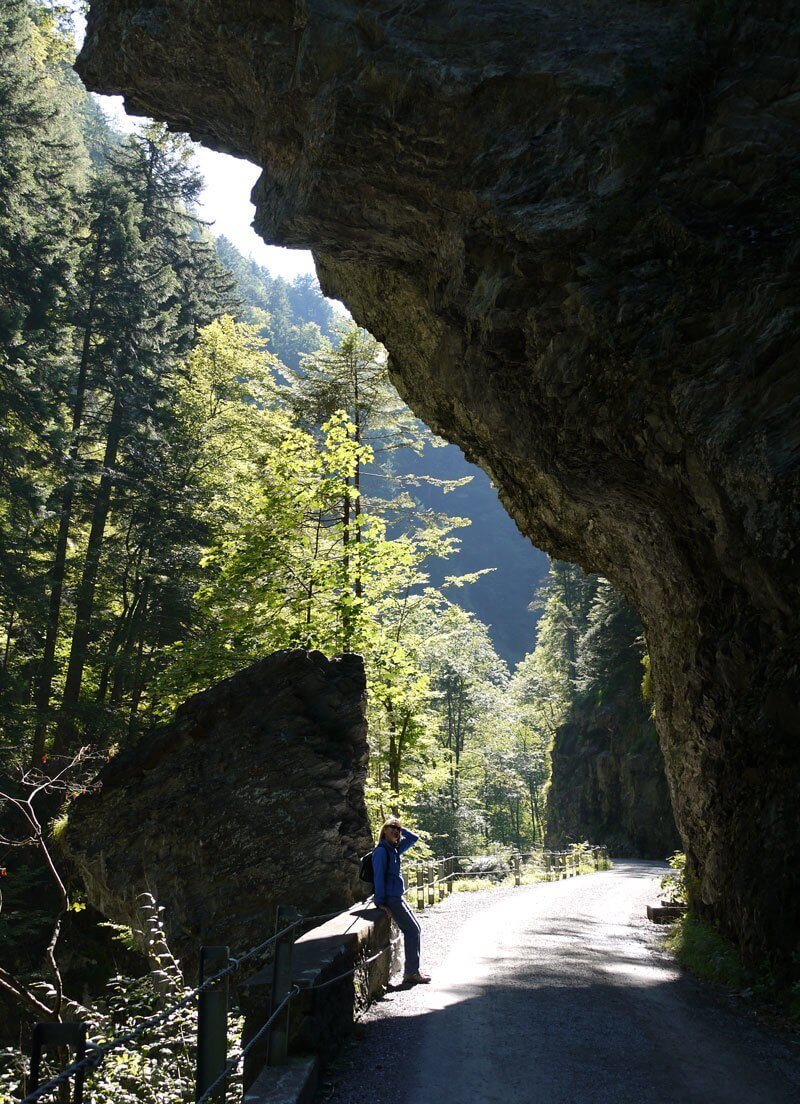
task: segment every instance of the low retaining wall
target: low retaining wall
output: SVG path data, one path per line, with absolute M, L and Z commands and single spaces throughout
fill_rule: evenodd
M 356 1017 L 370 1001 L 381 994 L 391 979 L 400 969 L 400 941 L 391 942 L 391 924 L 383 910 L 358 904 L 297 939 L 294 945 L 292 976 L 301 993 L 291 1004 L 289 1038 L 289 1055 L 313 1054 L 323 1064 L 333 1058 L 352 1027 Z M 239 988 L 239 1002 L 245 1017 L 243 1044 L 247 1043 L 268 1019 L 271 999 L 272 969 L 267 967 L 249 979 Z M 258 1078 L 260 1086 L 265 1080 L 262 1071 L 266 1062 L 267 1044 L 265 1039 L 263 1045 L 254 1047 L 245 1062 L 244 1085 L 246 1089 Z M 279 1067 L 275 1067 L 276 1083 L 279 1079 Z

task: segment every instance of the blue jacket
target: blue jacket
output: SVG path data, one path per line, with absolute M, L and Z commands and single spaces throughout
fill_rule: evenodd
M 411 847 L 419 839 L 418 835 L 407 829 L 402 827 L 400 841 L 396 847 L 383 838 L 374 849 L 372 862 L 374 881 L 374 901 L 376 906 L 383 906 L 388 898 L 403 896 L 405 889 L 404 883 L 400 870 L 400 855 Z

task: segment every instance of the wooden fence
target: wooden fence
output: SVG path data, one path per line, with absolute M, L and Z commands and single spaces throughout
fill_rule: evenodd
M 454 883 L 458 879 L 486 878 L 492 881 L 504 881 L 513 874 L 515 887 L 521 885 L 524 876 L 533 872 L 540 881 L 556 881 L 576 876 L 581 873 L 609 869 L 610 863 L 607 846 L 592 846 L 561 851 L 513 852 L 510 857 L 499 855 L 450 856 L 440 859 L 421 860 L 404 864 L 409 873 L 407 895 L 410 903 L 420 910 L 433 905 L 452 892 Z

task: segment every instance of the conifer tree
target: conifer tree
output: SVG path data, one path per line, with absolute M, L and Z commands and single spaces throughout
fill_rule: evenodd
M 88 660 L 98 580 L 108 520 L 115 495 L 120 502 L 142 483 L 142 466 L 157 464 L 170 414 L 170 378 L 178 358 L 187 353 L 201 326 L 230 304 L 232 286 L 203 239 L 195 234 L 195 225 L 186 207 L 196 198 L 201 183 L 191 165 L 186 144 L 155 125 L 127 142 L 109 159 L 109 185 L 118 197 L 114 238 L 116 253 L 108 267 L 102 343 L 102 374 L 95 379 L 97 395 L 104 395 L 107 414 L 100 444 L 99 478 L 93 489 L 87 542 L 75 594 L 75 615 L 55 747 L 61 751 L 75 741 L 84 671 Z M 143 650 L 147 603 L 136 602 L 138 640 Z
M 622 594 L 606 580 L 601 578 L 588 613 L 586 629 L 581 638 L 577 666 L 577 687 L 582 694 L 594 696 L 598 700 L 624 688 L 628 690 L 633 689 L 633 701 L 638 702 L 639 696 L 637 690 L 642 678 L 642 660 L 644 652 L 641 624 Z
M 45 597 L 42 546 L 47 541 L 50 519 L 46 504 L 63 460 L 67 366 L 71 335 L 66 312 L 75 256 L 75 236 L 86 164 L 77 132 L 64 105 L 63 87 L 49 57 L 59 46 L 59 35 L 40 7 L 26 0 L 6 0 L 0 11 L 0 620 L 5 637 L 0 688 L 6 711 L 25 710 L 35 669 Z

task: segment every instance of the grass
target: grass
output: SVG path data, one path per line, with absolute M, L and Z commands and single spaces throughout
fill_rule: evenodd
M 694 975 L 706 981 L 739 991 L 742 996 L 754 998 L 757 1003 L 757 1011 L 772 1019 L 776 1017 L 782 1025 L 796 1031 L 800 1026 L 800 982 L 780 988 L 766 967 L 760 970 L 749 968 L 743 960 L 736 945 L 717 931 L 714 927 L 687 914 L 668 930 L 664 944 L 675 956 L 678 962 Z
M 466 877 L 454 879 L 454 892 L 475 892 L 490 889 L 497 889 L 506 887 L 514 884 L 513 876 L 507 876 L 501 880 L 487 877 Z
M 704 980 L 739 989 L 748 987 L 753 979 L 745 966 L 736 946 L 711 926 L 687 915 L 670 928 L 665 941 L 668 948 L 676 957 L 679 963 L 691 972 Z

